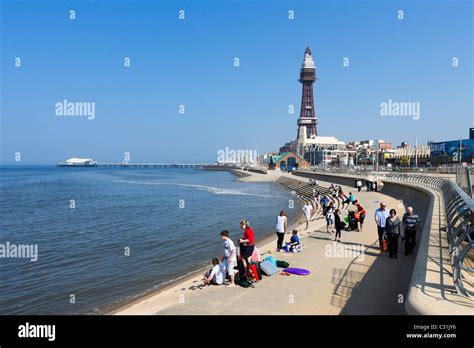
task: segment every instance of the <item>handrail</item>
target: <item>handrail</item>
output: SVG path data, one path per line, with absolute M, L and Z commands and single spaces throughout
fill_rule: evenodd
M 299 172 L 306 172 L 326 175 L 337 174 L 341 174 L 367 180 L 387 180 L 397 182 L 404 182 L 434 189 L 441 193 L 444 201 L 444 210 L 446 217 L 447 225 L 447 235 L 453 271 L 453 282 L 458 293 L 470 298 L 474 298 L 474 292 L 472 286 L 469 290 L 465 283 L 467 278 L 464 273 L 470 273 L 472 278 L 474 278 L 474 269 L 468 266 L 467 258 L 474 253 L 474 200 L 456 184 L 451 180 L 445 178 L 427 175 L 395 172 L 352 171 L 337 169 L 328 171 L 327 170 L 319 171 L 300 170 Z M 469 186 L 472 190 L 469 171 L 468 170 Z

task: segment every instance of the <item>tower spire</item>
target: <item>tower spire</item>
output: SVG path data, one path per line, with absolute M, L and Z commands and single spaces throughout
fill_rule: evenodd
M 300 139 L 300 131 L 306 130 L 306 137 L 310 138 L 318 135 L 317 130 L 317 119 L 314 107 L 313 84 L 316 79 L 316 67 L 312 55 L 310 47 L 306 47 L 304 58 L 301 68 L 299 82 L 302 83 L 302 94 L 300 116 L 297 123 L 298 125 L 298 135 L 297 139 Z

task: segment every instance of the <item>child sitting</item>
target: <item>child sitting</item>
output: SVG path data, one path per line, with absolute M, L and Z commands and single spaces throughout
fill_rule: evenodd
M 287 242 L 283 249 L 288 252 L 292 252 L 294 253 L 303 251 L 303 246 L 300 242 L 298 235 L 297 234 L 298 232 L 295 228 L 292 232 L 292 236 L 289 243 Z
M 224 264 L 220 264 L 218 258 L 213 258 L 215 259 L 212 259 L 213 268 L 205 273 L 203 281 L 205 283 L 202 285 L 209 285 L 213 284 L 216 285 L 220 285 L 223 283 L 226 269 Z

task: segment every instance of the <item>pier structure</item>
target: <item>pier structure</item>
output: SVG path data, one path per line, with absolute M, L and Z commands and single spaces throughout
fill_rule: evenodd
M 122 162 L 112 163 L 114 162 L 107 163 L 103 162 L 99 162 L 92 164 L 73 164 L 65 162 L 61 162 L 57 163 L 57 167 L 83 167 L 106 168 L 190 168 L 199 169 L 203 168 L 208 164 L 190 164 L 168 163 L 128 163 Z

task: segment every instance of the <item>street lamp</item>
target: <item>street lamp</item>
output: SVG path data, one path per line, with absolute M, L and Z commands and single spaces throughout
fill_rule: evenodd
M 418 150 L 417 152 L 418 142 L 417 137 L 415 137 L 415 168 L 418 168 Z

